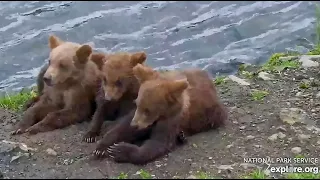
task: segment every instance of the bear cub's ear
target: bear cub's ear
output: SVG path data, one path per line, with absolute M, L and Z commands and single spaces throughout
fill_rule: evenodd
M 141 84 L 146 81 L 148 80 L 155 79 L 157 76 L 157 71 L 156 73 L 153 69 L 140 64 L 136 65 L 133 69 L 133 73 L 134 75 L 138 80 L 140 84 Z
M 77 61 L 81 64 L 85 64 L 88 60 L 88 58 L 91 54 L 92 53 L 92 49 L 91 46 L 87 45 L 82 45 L 76 52 Z
M 189 84 L 187 80 L 188 79 L 181 79 L 183 80 L 178 80 L 167 82 L 165 85 L 169 91 L 167 92 L 169 92 L 166 97 L 167 101 L 171 103 L 172 103 L 176 102 L 179 97 L 181 97 L 181 96 L 184 91 L 184 90 L 188 88 Z
M 102 53 L 92 53 L 90 57 L 90 60 L 94 62 L 98 67 L 99 70 L 102 70 L 103 66 L 107 60 L 108 59 L 108 55 L 106 55 Z
M 141 64 L 144 63 L 147 57 L 146 58 L 146 53 L 144 52 L 137 52 L 133 54 L 132 54 L 130 59 L 130 63 L 132 66 L 133 67 L 137 65 L 137 64 Z
M 169 91 L 173 93 L 174 94 L 181 95 L 186 88 L 188 88 L 189 84 L 186 78 L 185 79 L 177 80 L 173 81 L 168 83 L 168 87 Z
M 51 49 L 51 50 L 57 47 L 63 43 L 65 42 L 63 41 L 59 38 L 53 35 L 50 35 L 49 40 L 49 46 Z

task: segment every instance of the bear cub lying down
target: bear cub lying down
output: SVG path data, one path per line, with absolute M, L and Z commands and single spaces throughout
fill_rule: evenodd
M 213 82 L 205 71 L 199 70 L 192 70 L 157 72 L 150 68 L 143 65 L 144 59 L 129 66 L 124 71 L 121 65 L 116 70 L 110 71 L 106 71 L 104 83 L 116 87 L 118 83 L 118 88 L 106 88 L 105 93 L 106 99 L 115 99 L 119 100 L 122 94 L 128 91 L 136 97 L 135 103 L 136 105 L 130 112 L 121 118 L 114 128 L 107 132 L 103 138 L 99 143 L 94 153 L 98 156 L 103 156 L 107 155 L 118 162 L 127 162 L 135 164 L 144 164 L 168 153 L 177 146 L 177 140 L 181 139 L 181 132 L 188 136 L 214 128 L 220 127 L 227 118 L 227 113 L 225 107 L 219 102 Z M 138 83 L 132 88 L 123 88 L 126 84 L 124 80 L 128 77 Z M 125 64 L 125 62 L 130 62 L 130 58 L 120 58 L 112 64 Z M 142 136 L 145 141 L 140 147 L 134 144 L 135 140 L 141 140 Z M 114 93 L 120 91 L 121 95 Z M 107 59 L 105 65 L 109 63 Z M 123 74 L 118 72 L 123 70 Z

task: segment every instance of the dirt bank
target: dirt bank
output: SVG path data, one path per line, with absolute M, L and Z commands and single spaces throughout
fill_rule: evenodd
M 319 67 L 315 64 L 308 68 L 304 63 L 300 68 L 283 70 L 280 74 L 274 73 L 256 75 L 245 72 L 254 72 L 259 68 L 251 67 L 235 76 L 245 79 L 246 83 L 231 76 L 225 79 L 220 79 L 217 87 L 224 103 L 229 107 L 230 115 L 230 121 L 224 129 L 200 134 L 189 138 L 188 143 L 167 156 L 145 166 L 136 166 L 129 164 L 117 164 L 107 159 L 100 161 L 91 159 L 91 154 L 96 144 L 90 144 L 80 141 L 89 123 L 79 124 L 60 130 L 30 136 L 26 135 L 14 136 L 9 135 L 13 125 L 18 121 L 19 116 L 4 110 L 0 110 L 0 140 L 1 144 L 0 151 L 0 166 L 1 176 L 5 178 L 117 178 L 126 177 L 123 173 L 128 174 L 127 178 L 142 178 L 137 172 L 141 169 L 148 172 L 155 178 L 194 178 L 202 172 L 206 173 L 205 177 L 227 177 L 236 178 L 260 167 L 265 168 L 262 164 L 249 164 L 244 162 L 244 158 L 263 157 L 294 157 L 299 154 L 305 157 L 319 157 L 320 141 L 320 127 L 320 96 Z M 30 148 L 34 148 L 28 151 L 24 145 L 11 144 L 7 141 L 23 143 Z M 316 57 L 313 61 L 320 61 Z M 142 176 L 146 176 L 143 172 Z

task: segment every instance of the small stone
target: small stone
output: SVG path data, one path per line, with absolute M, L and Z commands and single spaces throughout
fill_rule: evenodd
M 271 74 L 264 72 L 260 72 L 258 75 L 258 77 L 264 80 L 273 80 L 274 78 Z
M 289 143 L 290 142 L 293 140 L 293 139 L 291 137 L 287 139 Z
M 320 93 L 319 91 L 316 95 L 316 98 L 320 98 Z
M 246 137 L 246 140 L 251 140 L 255 138 L 254 136 L 250 135 Z
M 280 132 L 279 131 L 278 136 L 281 140 L 282 139 L 286 137 L 286 135 L 284 133 Z
M 316 55 L 302 55 L 299 60 L 301 63 L 302 61 L 302 67 L 307 68 L 311 67 L 315 67 L 319 66 L 319 63 L 315 61 L 310 60 L 319 57 Z
M 274 134 L 268 137 L 268 140 L 273 141 L 277 140 L 278 136 L 277 132 L 276 134 Z
M 210 157 L 207 159 L 211 160 L 214 158 Z
M 245 126 L 240 126 L 239 129 L 241 130 L 243 130 L 247 127 Z
M 234 168 L 230 165 L 221 165 L 217 167 L 218 169 L 223 170 L 231 170 Z
M 193 175 L 191 175 L 186 178 L 187 179 L 197 179 L 197 177 Z
M 242 79 L 233 75 L 230 75 L 228 76 L 229 78 L 230 79 L 235 82 L 236 82 L 240 85 L 247 86 L 251 84 Z
M 299 140 L 302 141 L 306 140 L 311 138 L 311 135 L 299 134 L 298 137 Z
M 48 155 L 57 156 L 57 152 L 50 148 L 49 147 L 46 151 Z
M 287 131 L 286 128 L 282 127 L 284 126 L 280 126 L 276 129 L 282 132 L 286 132 Z
M 255 168 L 257 166 L 255 164 L 247 163 L 241 163 L 240 166 L 241 166 L 245 169 L 251 168 Z
M 318 139 L 317 144 L 320 145 L 320 140 L 319 141 Z
M 232 147 L 233 147 L 233 143 L 228 145 L 227 144 L 226 148 L 229 149 Z
M 291 149 L 291 152 L 295 154 L 297 154 L 301 153 L 302 149 L 299 147 L 295 147 Z
M 263 147 L 260 145 L 254 145 L 254 147 L 259 148 Z
M 304 123 L 302 124 L 307 124 L 311 123 L 312 125 L 312 122 L 307 116 L 306 112 L 304 110 L 297 108 L 282 108 L 280 112 L 280 118 L 282 121 L 291 125 L 295 124 L 297 122 Z
M 298 97 L 302 96 L 303 93 L 301 92 L 297 92 L 299 93 L 296 93 L 297 98 Z

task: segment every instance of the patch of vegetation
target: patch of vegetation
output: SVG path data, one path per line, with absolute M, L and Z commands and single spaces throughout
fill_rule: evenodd
M 3 109 L 11 110 L 16 112 L 20 111 L 27 101 L 33 97 L 35 97 L 37 94 L 35 90 L 33 89 L 29 90 L 23 90 L 16 94 L 12 94 L 4 93 L 6 94 L 2 97 L 0 97 L 0 108 L 5 108 Z
M 238 69 L 240 72 L 247 70 L 245 69 L 250 65 L 245 64 L 241 64 Z
M 240 74 L 244 76 L 244 77 L 248 79 L 252 79 L 255 75 L 255 73 L 247 71 L 240 71 Z
M 259 90 L 253 90 L 251 93 L 251 95 L 253 99 L 253 100 L 258 101 L 259 100 L 263 100 L 265 96 L 266 97 L 269 93 L 270 92 Z
M 304 89 L 308 89 L 310 87 L 310 83 L 308 82 L 302 82 L 299 84 L 299 88 Z
M 292 58 L 289 57 L 287 56 L 292 56 L 292 53 L 276 53 L 272 55 L 267 63 L 262 66 L 261 70 L 274 71 L 281 72 L 285 69 L 290 68 L 295 69 L 301 66 L 301 62 L 297 61 L 296 59 Z M 286 57 L 287 57 L 289 58 L 283 58 Z
M 152 177 L 150 173 L 142 169 L 141 168 L 138 172 L 138 173 L 142 179 L 152 179 Z
M 126 173 L 121 172 L 117 178 L 115 179 L 127 179 L 128 178 L 128 174 Z
M 198 179 L 218 179 L 211 176 L 207 173 L 202 171 L 197 171 L 196 175 L 194 176 Z
M 290 179 L 320 179 L 320 174 L 308 173 L 287 173 L 289 174 L 285 175 L 285 178 Z
M 247 175 L 242 176 L 241 178 L 244 179 L 267 179 L 268 177 L 262 170 L 258 169 L 259 170 L 256 170 L 252 172 Z
M 215 84 L 218 85 L 226 83 L 225 77 L 226 78 L 225 76 L 217 76 L 214 81 Z

